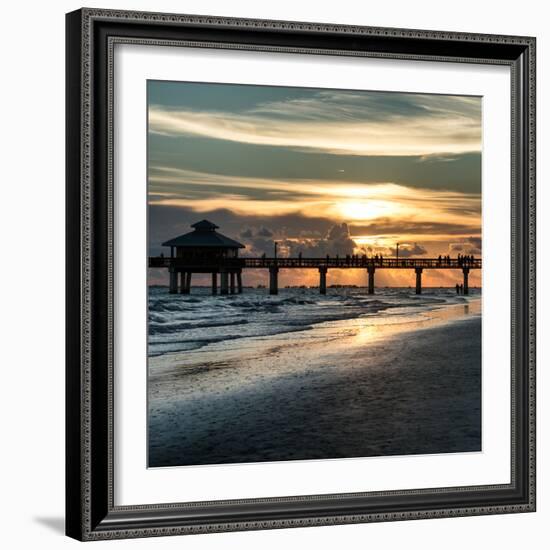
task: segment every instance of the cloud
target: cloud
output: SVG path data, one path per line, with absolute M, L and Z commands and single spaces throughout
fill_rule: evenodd
M 266 238 L 273 237 L 274 233 L 267 228 L 266 227 L 262 227 L 257 233 L 258 236 Z
M 359 223 L 353 225 L 353 231 L 354 235 L 398 236 L 403 234 L 408 235 L 430 235 L 434 236 L 447 235 L 463 235 L 471 232 L 471 225 L 465 219 L 463 223 L 457 222 L 426 221 L 423 219 L 410 219 L 404 218 L 398 219 L 380 218 L 370 223 Z M 478 226 L 481 220 L 477 219 Z
M 219 232 L 246 245 L 246 249 L 240 252 L 244 256 L 261 256 L 262 252 L 272 256 L 275 239 L 279 244 L 280 255 L 297 255 L 301 252 L 304 257 L 319 257 L 352 254 L 382 254 L 386 257 L 395 256 L 395 243 L 400 242 L 400 255 L 407 249 L 417 246 L 426 251 L 425 255 L 420 248 L 414 249 L 414 254 L 432 257 L 449 253 L 449 243 L 467 242 L 481 244 L 480 239 L 471 233 L 471 227 L 458 224 L 424 224 L 420 222 L 406 221 L 401 226 L 399 220 L 387 220 L 382 223 L 362 225 L 336 223 L 329 218 L 308 216 L 294 213 L 270 217 L 268 221 L 261 215 L 253 213 L 243 216 L 229 210 L 215 209 L 199 214 L 189 207 L 149 205 L 150 232 L 149 237 L 149 254 L 156 255 L 166 251 L 160 244 L 169 239 L 191 231 L 191 224 L 203 218 L 209 219 L 220 226 Z
M 480 230 L 480 219 L 441 221 L 430 221 L 430 215 L 422 213 L 413 218 L 381 218 L 370 221 L 343 223 L 321 212 L 310 211 L 308 216 L 301 212 L 285 212 L 267 217 L 260 211 L 249 210 L 246 214 L 213 205 L 211 209 L 197 212 L 191 204 L 178 206 L 149 204 L 150 252 L 158 255 L 162 250 L 160 243 L 191 230 L 190 225 L 199 219 L 206 218 L 220 226 L 220 232 L 247 245 L 249 255 L 255 252 L 271 254 L 273 250 L 273 241 L 277 240 L 290 250 L 310 255 L 347 254 L 354 247 L 365 251 L 359 253 L 394 255 L 396 243 L 415 243 L 428 248 L 429 254 L 437 251 L 435 255 L 448 253 L 450 244 L 464 247 L 466 242 L 473 246 L 481 246 L 481 239 L 475 236 Z M 473 254 L 480 254 L 475 248 L 471 248 Z
M 468 244 L 475 248 L 480 249 L 481 251 L 482 245 L 482 241 L 481 237 L 468 237 L 466 240 Z
M 368 182 L 336 181 L 300 178 L 290 179 L 239 177 L 153 165 L 150 169 L 149 182 L 149 204 L 189 207 L 200 213 L 218 209 L 229 209 L 242 215 L 261 215 L 269 217 L 292 213 L 299 213 L 305 216 L 324 217 L 337 221 L 358 224 L 391 219 L 393 223 L 408 219 L 430 223 L 445 219 L 447 223 L 469 225 L 472 233 L 480 224 L 481 196 L 477 193 L 462 193 L 454 191 L 410 187 L 389 182 Z
M 464 252 L 465 254 L 469 254 L 480 255 L 482 252 L 482 241 L 481 237 L 475 237 L 471 236 L 457 242 L 453 242 L 449 244 L 449 250 L 453 252 Z
M 265 226 L 258 227 L 260 228 L 252 227 L 247 227 L 240 232 L 239 234 L 241 238 L 252 238 L 257 237 L 266 238 L 270 238 L 274 237 L 275 233 Z
M 239 235 L 246 247 L 244 254 L 250 256 L 272 255 L 274 251 L 274 243 L 277 242 L 279 255 L 284 257 L 291 256 L 297 257 L 300 253 L 303 257 L 324 257 L 328 254 L 332 256 L 339 255 L 353 254 L 357 246 L 350 233 L 350 229 L 346 223 L 331 225 L 323 235 L 318 231 L 299 231 L 296 236 L 293 231 L 289 234 L 287 228 L 282 228 L 277 233 L 263 226 L 256 230 L 251 227 L 244 229 Z
M 390 92 L 335 90 L 315 90 L 308 97 L 304 97 L 263 102 L 251 108 L 249 112 L 266 115 L 273 115 L 281 118 L 319 120 L 365 119 L 379 121 L 384 121 L 388 119 L 429 118 L 444 115 L 461 117 L 472 119 L 480 116 L 481 105 L 480 98 L 471 96 L 436 95 Z
M 414 245 L 404 244 L 400 244 L 399 249 L 399 256 L 405 258 L 409 257 L 413 257 L 421 255 L 426 255 L 427 251 L 425 247 L 414 243 Z
M 252 227 L 247 227 L 238 234 L 241 240 L 246 247 L 244 254 L 251 256 L 260 255 L 264 253 L 269 254 L 273 253 L 275 238 L 275 233 L 266 227 L 262 226 L 258 228 Z
M 361 252 L 370 256 L 375 255 L 380 255 L 390 257 L 396 257 L 396 245 L 388 246 L 379 241 L 376 242 L 360 245 L 359 243 L 359 248 Z M 399 257 L 404 258 L 420 256 L 428 254 L 428 251 L 425 246 L 415 243 L 413 244 L 399 243 Z
M 350 255 L 354 253 L 357 247 L 350 233 L 349 226 L 345 223 L 333 225 L 328 231 L 324 237 L 315 239 L 297 238 L 284 240 L 283 244 L 289 256 L 296 256 L 300 254 L 304 257 L 325 257 L 326 255 L 333 256 L 339 255 L 340 256 Z
M 481 103 L 479 98 L 366 92 L 317 91 L 311 97 L 270 102 L 253 106 L 245 112 L 180 109 L 152 105 L 149 109 L 149 132 L 171 137 L 184 136 L 196 136 L 241 143 L 291 148 L 295 150 L 320 151 L 343 155 L 412 156 L 446 155 L 481 151 Z

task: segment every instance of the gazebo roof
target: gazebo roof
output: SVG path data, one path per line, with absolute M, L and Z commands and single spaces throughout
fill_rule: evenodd
M 205 247 L 228 248 L 245 248 L 244 245 L 215 231 L 219 227 L 208 220 L 203 220 L 191 225 L 195 231 L 184 234 L 162 243 L 162 246 L 181 247 Z
M 191 227 L 195 229 L 195 230 L 204 231 L 214 231 L 220 227 L 211 222 L 205 219 L 204 219 L 191 225 Z

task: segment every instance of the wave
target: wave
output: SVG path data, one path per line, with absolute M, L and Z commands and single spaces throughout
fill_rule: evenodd
M 255 337 L 265 337 L 292 332 L 309 330 L 320 323 L 374 317 L 378 323 L 384 320 L 379 317 L 387 317 L 389 322 L 397 316 L 418 314 L 445 304 L 464 303 L 469 297 L 457 296 L 453 289 L 431 289 L 418 297 L 412 289 L 377 289 L 377 296 L 367 295 L 365 289 L 339 289 L 321 296 L 316 289 L 283 289 L 278 296 L 270 296 L 265 289 L 245 289 L 245 293 L 239 295 L 211 296 L 206 288 L 192 288 L 196 296 L 170 295 L 165 287 L 150 287 L 149 293 L 148 331 L 149 335 L 149 355 L 154 356 L 191 350 L 197 350 L 226 341 Z
M 183 322 L 172 322 L 168 321 L 162 322 L 151 322 L 150 318 L 149 327 L 149 335 L 162 334 L 167 334 L 192 329 L 210 328 L 232 326 L 248 324 L 249 321 L 245 319 L 241 319 L 233 321 L 208 321 L 195 323 L 182 321 Z
M 236 340 L 246 338 L 252 336 L 249 334 L 230 334 L 222 336 L 198 338 L 192 341 L 186 340 L 176 340 L 165 342 L 156 346 L 150 346 L 148 355 L 151 357 L 156 356 L 184 351 L 196 351 L 209 345 L 232 340 Z M 299 332 L 307 330 L 311 330 L 314 326 L 308 325 L 293 327 L 290 323 L 287 327 L 274 327 L 270 330 L 262 333 L 252 335 L 255 337 L 266 337 L 289 333 Z

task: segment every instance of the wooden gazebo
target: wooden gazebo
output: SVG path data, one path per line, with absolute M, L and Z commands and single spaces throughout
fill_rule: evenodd
M 238 293 L 242 293 L 242 270 L 238 260 L 238 250 L 246 246 L 228 237 L 217 232 L 218 226 L 206 219 L 190 225 L 195 230 L 162 243 L 162 246 L 170 247 L 170 257 L 176 260 L 170 269 L 170 293 L 178 293 L 178 273 L 181 278 L 180 292 L 186 294 L 190 292 L 192 273 L 212 273 L 212 294 L 217 293 L 217 274 L 220 273 L 221 280 L 220 285 L 222 294 L 235 293 L 235 278 L 237 282 Z

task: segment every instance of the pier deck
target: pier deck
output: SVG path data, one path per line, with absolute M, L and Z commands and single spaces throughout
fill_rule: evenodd
M 149 257 L 149 268 L 167 268 L 170 272 L 170 292 L 177 292 L 178 273 L 181 277 L 180 293 L 190 293 L 191 273 L 212 273 L 212 294 L 217 293 L 217 274 L 220 273 L 222 294 L 242 292 L 242 280 L 241 275 L 243 269 L 268 269 L 270 278 L 270 294 L 278 294 L 278 270 L 283 269 L 318 269 L 320 276 L 320 294 L 326 294 L 326 277 L 328 269 L 365 269 L 368 274 L 368 294 L 374 294 L 375 271 L 379 269 L 414 269 L 416 276 L 416 293 L 420 294 L 422 290 L 421 276 L 424 269 L 460 269 L 463 274 L 464 294 L 468 294 L 468 275 L 471 269 L 482 269 L 482 260 L 478 258 L 471 259 L 463 258 L 371 258 L 354 256 L 316 258 L 286 257 L 251 257 L 210 260 L 203 259 L 195 261 L 185 258 L 157 256 Z M 237 290 L 235 286 L 235 276 L 237 280 Z

